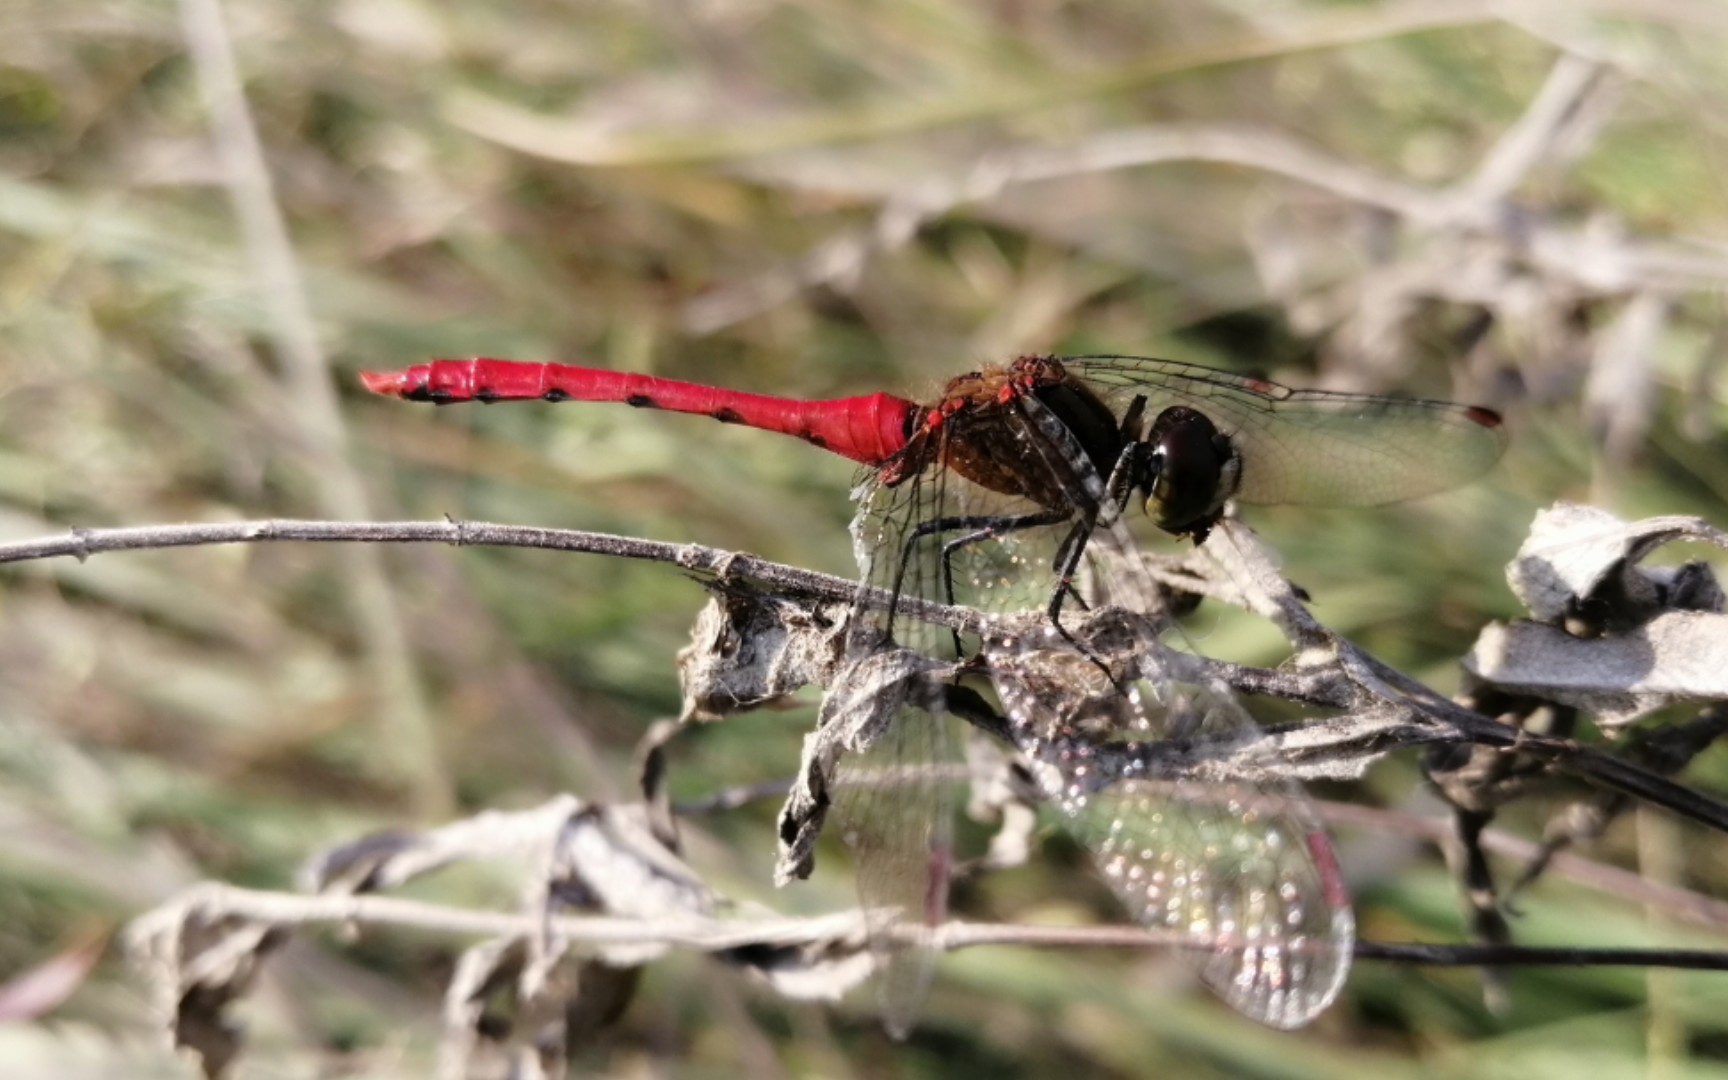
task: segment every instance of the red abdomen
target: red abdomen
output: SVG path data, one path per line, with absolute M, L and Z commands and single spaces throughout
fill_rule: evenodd
M 863 464 L 880 466 L 904 446 L 921 410 L 913 402 L 884 393 L 839 399 L 810 401 L 753 394 L 674 380 L 568 365 L 478 358 L 436 361 L 393 372 L 364 372 L 359 378 L 373 393 L 441 404 L 469 401 L 487 402 L 517 400 L 613 402 L 709 417 L 726 422 L 787 434 Z

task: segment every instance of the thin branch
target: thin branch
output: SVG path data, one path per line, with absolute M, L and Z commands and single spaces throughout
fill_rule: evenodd
M 237 918 L 275 926 L 342 925 L 381 926 L 459 936 L 529 938 L 549 931 L 570 940 L 598 944 L 660 944 L 711 952 L 747 947 L 797 945 L 851 938 L 863 939 L 865 928 L 861 912 L 807 918 L 707 919 L 662 917 L 650 920 L 580 915 L 543 916 L 535 912 L 486 911 L 381 895 L 303 894 L 246 889 L 218 883 L 203 883 L 152 910 L 128 927 L 128 939 L 136 944 L 179 925 L 191 912 L 206 922 Z
M 63 536 L 0 543 L 0 564 L 68 556 L 82 561 L 99 553 L 238 543 L 287 542 L 375 543 L 441 543 L 453 546 L 485 546 L 541 549 L 665 563 L 722 580 L 748 580 L 807 599 L 849 603 L 860 597 L 860 587 L 850 579 L 789 566 L 752 555 L 696 544 L 677 544 L 589 531 L 447 519 L 443 521 L 345 522 L 292 519 L 267 519 L 251 521 L 140 526 L 96 529 L 74 528 Z M 976 611 L 901 598 L 899 608 L 911 616 L 965 631 L 982 629 L 987 620 Z M 865 600 L 888 605 L 888 596 L 863 592 Z
M 1568 852 L 1558 852 L 1548 855 L 1548 872 L 1699 926 L 1728 929 L 1728 903 L 1687 888 L 1653 882 L 1635 872 Z M 1402 810 L 1310 798 L 1309 804 L 1318 818 L 1330 828 L 1344 828 L 1402 835 L 1441 846 L 1453 840 L 1456 827 L 1450 818 Z M 702 817 L 730 811 L 758 802 L 783 800 L 793 787 L 791 778 L 721 788 L 703 797 L 674 803 L 672 812 L 681 817 Z M 1526 864 L 1543 853 L 1543 845 L 1500 829 L 1486 828 L 1479 836 L 1483 848 Z
M 133 923 L 126 936 L 133 949 L 143 948 L 162 935 L 178 933 L 190 919 L 207 926 L 237 920 L 276 927 L 317 925 L 382 927 L 484 938 L 528 938 L 548 931 L 572 943 L 661 945 L 717 953 L 760 947 L 863 947 L 867 928 L 861 912 L 802 918 L 701 919 L 693 917 L 644 919 L 486 911 L 378 895 L 314 895 L 279 893 L 209 883 L 199 885 Z M 1363 941 L 1353 947 L 1357 958 L 1440 966 L 1623 966 L 1728 970 L 1728 952 L 1684 949 L 1481 946 L 1441 943 Z M 990 946 L 1136 948 L 1199 948 L 1199 943 L 1177 931 L 1156 931 L 1134 926 L 1089 927 L 949 921 L 936 932 L 934 945 L 944 951 Z
M 1354 952 L 1355 958 L 1444 967 L 1480 966 L 1495 967 L 1523 966 L 1566 967 L 1604 966 L 1704 970 L 1728 970 L 1728 952 L 1711 950 L 1646 948 L 1603 948 L 1568 946 L 1472 945 L 1434 945 L 1422 943 L 1392 943 L 1357 940 Z

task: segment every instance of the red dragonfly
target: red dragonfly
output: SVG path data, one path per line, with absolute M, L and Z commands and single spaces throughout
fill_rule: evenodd
M 1045 630 L 1002 631 L 978 642 L 968 661 L 1000 699 L 1006 729 L 1046 798 L 1057 806 L 1120 899 L 1141 923 L 1185 939 L 1205 981 L 1243 1013 L 1279 1028 L 1303 1025 L 1335 999 L 1348 968 L 1355 921 L 1331 841 L 1292 782 L 1239 777 L 1198 785 L 1159 772 L 1160 748 L 1228 745 L 1253 724 L 1224 689 L 1178 687 L 1158 662 L 1170 624 L 1120 515 L 1136 503 L 1159 529 L 1203 543 L 1230 501 L 1361 507 L 1420 497 L 1465 483 L 1490 469 L 1506 445 L 1499 415 L 1485 408 L 1432 401 L 1300 390 L 1178 362 L 1117 356 L 1026 357 L 956 377 L 927 405 L 885 393 L 823 401 L 801 401 L 590 368 L 486 359 L 446 360 L 360 377 L 372 392 L 434 403 L 519 400 L 612 402 L 693 414 L 790 435 L 866 466 L 854 532 L 864 581 L 892 597 L 919 597 L 1001 613 L 1042 609 Z M 897 778 L 843 790 L 843 834 L 858 854 L 860 892 L 883 955 L 883 999 L 890 1030 L 905 1033 L 927 988 L 952 865 L 945 787 L 927 778 L 944 757 L 941 695 L 910 693 L 886 679 L 880 694 L 896 717 L 878 741 L 859 740 L 854 774 Z M 860 602 L 849 652 L 857 682 L 871 684 L 872 658 L 896 644 L 925 654 L 939 647 L 933 628 Z

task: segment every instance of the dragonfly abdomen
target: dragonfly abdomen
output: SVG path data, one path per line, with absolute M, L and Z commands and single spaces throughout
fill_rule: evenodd
M 476 358 L 434 361 L 393 372 L 362 372 L 361 381 L 372 392 L 436 404 L 530 400 L 604 402 L 704 416 L 720 421 L 785 434 L 866 465 L 881 465 L 905 446 L 922 410 L 911 401 L 886 393 L 827 400 L 804 400 L 748 393 L 670 379 L 570 365 Z

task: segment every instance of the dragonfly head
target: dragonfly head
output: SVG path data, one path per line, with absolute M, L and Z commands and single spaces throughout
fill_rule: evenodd
M 1218 518 L 1224 503 L 1236 490 L 1240 475 L 1240 460 L 1227 437 L 1202 413 L 1186 406 L 1168 407 L 1157 417 L 1139 449 L 1141 460 L 1135 486 L 1144 499 L 1144 510 L 1159 528 L 1177 535 L 1191 535 L 1200 541 Z

